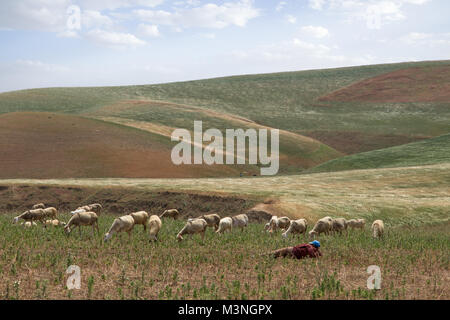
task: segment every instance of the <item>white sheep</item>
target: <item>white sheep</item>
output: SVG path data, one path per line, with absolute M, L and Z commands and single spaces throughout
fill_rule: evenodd
M 129 214 L 133 217 L 134 221 L 135 226 L 136 225 L 140 224 L 143 225 L 144 231 L 146 230 L 149 217 L 148 213 L 144 211 L 138 211 L 140 212 L 136 212 Z
M 28 221 L 24 221 L 26 222 L 23 222 L 20 224 L 26 228 L 30 228 L 34 226 L 36 226 L 38 225 L 34 222 Z
M 364 230 L 365 226 L 365 219 L 351 219 L 347 221 L 348 226 L 353 229 L 360 229 Z
M 198 218 L 203 219 L 207 222 L 209 228 L 210 227 L 215 227 L 213 228 L 217 231 L 221 219 L 219 215 L 217 214 L 211 214 L 207 215 L 203 215 Z
M 99 217 L 102 208 L 101 204 L 95 203 L 96 204 L 92 204 L 79 207 L 76 210 L 72 211 L 71 212 L 72 215 L 83 212 L 95 212 Z
M 287 216 L 278 218 L 277 216 L 273 216 L 270 222 L 269 223 L 270 225 L 269 232 L 272 233 L 278 229 L 285 230 L 289 227 L 291 222 L 290 218 L 286 217 Z
M 168 209 L 170 210 L 165 210 L 160 216 L 160 218 L 164 218 L 166 217 L 173 218 L 175 221 L 179 216 L 180 214 L 178 210 L 176 209 Z
M 183 239 L 183 235 L 187 234 L 191 235 L 193 234 L 200 233 L 203 241 L 204 239 L 205 233 L 207 226 L 207 222 L 203 219 L 189 219 L 186 224 L 183 228 L 177 235 L 177 239 L 178 241 L 182 241 Z
M 131 231 L 133 230 L 135 221 L 131 215 L 126 215 L 115 219 L 107 233 L 105 235 L 104 240 L 105 242 L 111 239 L 111 238 L 114 233 L 127 232 L 130 240 L 131 240 Z
M 232 230 L 233 225 L 233 221 L 231 217 L 225 217 L 220 220 L 218 230 L 217 228 L 216 233 L 223 233 L 228 230 L 231 232 Z
M 64 226 L 67 224 L 56 219 L 51 220 L 51 219 L 45 221 L 45 226 L 50 226 L 55 227 L 60 226 Z
M 81 236 L 81 226 L 92 226 L 92 231 L 94 236 L 94 232 L 96 229 L 98 234 L 99 233 L 98 222 L 98 217 L 96 213 L 94 212 L 82 212 L 76 214 L 71 217 L 66 225 L 65 224 L 64 230 L 66 234 L 70 234 L 72 231 L 74 229 L 78 227 L 80 236 Z M 72 228 L 73 225 L 73 229 Z
M 50 208 L 45 208 L 44 211 L 45 217 L 48 218 L 56 219 L 57 215 L 57 209 L 53 207 L 48 207 Z
M 148 221 L 148 225 L 149 231 L 150 241 L 157 241 L 157 237 L 162 225 L 162 222 L 158 215 L 153 215 L 149 217 Z
M 336 218 L 332 220 L 332 229 L 330 229 L 334 232 L 342 233 L 342 231 L 347 230 L 347 222 L 345 218 Z
M 317 221 L 315 225 L 311 231 L 309 232 L 309 236 L 311 239 L 315 237 L 316 235 L 320 235 L 322 233 L 328 234 L 330 232 L 331 228 L 331 223 L 328 218 L 330 217 L 326 217 Z
M 249 226 L 248 225 L 248 222 L 249 220 L 247 215 L 245 214 L 240 214 L 231 218 L 233 222 L 232 221 L 232 225 L 233 229 L 237 228 L 241 228 L 241 231 L 243 231 L 245 227 Z
M 373 237 L 375 238 L 379 238 L 383 236 L 384 232 L 384 222 L 381 220 L 375 220 L 372 225 Z
M 19 219 L 23 219 L 23 220 L 32 222 L 35 221 L 39 221 L 42 223 L 44 223 L 45 213 L 43 209 L 37 209 L 33 210 L 30 210 L 26 211 L 20 215 L 15 217 L 13 220 L 13 223 L 17 223 Z
M 32 206 L 33 211 L 35 209 L 45 209 L 45 204 L 41 203 L 39 203 Z
M 289 227 L 282 235 L 285 238 L 287 238 L 289 234 L 293 233 L 298 234 L 305 234 L 307 230 L 307 220 L 305 219 L 297 219 L 299 220 L 295 220 L 291 221 Z

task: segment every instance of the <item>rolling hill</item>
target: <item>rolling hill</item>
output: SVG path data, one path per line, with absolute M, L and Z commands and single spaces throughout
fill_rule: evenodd
M 108 87 L 32 89 L 0 94 L 0 118 L 12 117 L 8 123 L 14 123 L 19 115 L 45 113 L 92 121 L 147 137 L 151 144 L 137 148 L 151 152 L 158 145 L 157 153 L 167 155 L 175 144 L 170 141 L 170 135 L 174 128 L 185 128 L 192 131 L 194 120 L 202 120 L 205 128 L 280 129 L 280 174 L 296 174 L 344 156 L 402 145 L 443 135 L 450 132 L 450 100 L 447 89 L 450 83 L 450 60 L 365 66 L 332 69 L 240 76 L 155 85 Z M 115 170 L 102 168 L 101 162 L 109 158 L 106 152 L 90 158 L 98 169 L 93 177 L 131 177 L 136 175 L 140 177 L 171 177 L 176 172 L 177 177 L 237 176 L 242 170 L 251 174 L 260 170 L 255 166 L 237 167 L 208 167 L 198 171 L 192 166 L 183 169 L 171 167 L 170 174 L 161 172 L 167 169 L 151 169 L 141 165 L 139 170 L 129 169 L 125 172 L 117 166 Z M 88 177 L 92 174 L 87 171 L 81 174 L 63 161 L 51 163 L 42 158 L 40 171 L 50 177 L 55 170 Z M 3 163 L 8 164 L 9 177 L 26 177 L 25 172 L 15 170 L 13 164 L 25 166 L 25 161 L 9 153 L 3 157 Z M 48 140 L 31 141 L 37 145 L 49 144 L 48 150 L 52 150 L 53 141 L 69 134 L 62 125 L 53 138 L 42 130 L 40 135 Z M 118 145 L 134 144 L 134 136 L 123 134 L 123 140 L 114 140 Z M 85 143 L 79 153 L 91 153 Z M 136 159 L 121 160 L 128 164 L 140 162 Z M 10 128 L 8 134 L 13 135 L 14 128 Z M 36 169 L 36 163 L 26 165 Z M 65 162 L 71 158 L 64 155 Z M 103 142 L 97 139 L 98 146 Z M 52 170 L 46 171 L 51 164 Z M 116 148 L 112 143 L 109 148 Z
M 445 135 L 413 143 L 352 155 L 332 160 L 311 169 L 307 171 L 311 173 L 324 172 L 331 172 L 347 170 L 364 169 L 417 166 L 431 165 L 450 162 L 450 134 Z
M 127 177 L 131 178 L 158 177 L 165 178 L 208 177 L 239 175 L 240 170 L 256 172 L 257 168 L 249 166 L 215 166 L 199 165 L 187 167 L 172 164 L 170 155 L 172 146 L 169 138 L 159 135 L 129 127 L 98 120 L 69 115 L 41 112 L 18 112 L 0 115 L 0 163 L 1 167 L 0 178 L 78 178 Z

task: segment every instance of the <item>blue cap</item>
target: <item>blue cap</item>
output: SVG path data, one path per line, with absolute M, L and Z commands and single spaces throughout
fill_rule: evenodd
M 311 244 L 318 248 L 320 247 L 320 242 L 316 240 L 313 241 L 309 243 Z

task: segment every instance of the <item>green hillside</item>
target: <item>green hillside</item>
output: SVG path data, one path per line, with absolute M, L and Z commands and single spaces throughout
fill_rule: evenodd
M 442 136 L 404 145 L 368 152 L 353 155 L 340 158 L 327 162 L 307 171 L 310 172 L 327 172 L 348 170 L 361 169 L 370 169 L 379 168 L 398 167 L 419 166 L 446 163 L 450 162 L 450 133 Z
M 312 137 L 346 154 L 350 154 L 398 145 L 448 133 L 450 120 L 450 102 L 431 102 L 385 103 L 322 101 L 318 98 L 354 83 L 390 72 L 410 68 L 449 67 L 450 61 L 443 61 L 390 64 L 332 69 L 240 76 L 174 83 L 155 85 L 112 87 L 33 89 L 0 94 L 0 113 L 16 111 L 41 111 L 80 114 L 91 113 L 106 106 L 127 100 L 153 100 L 169 102 L 212 110 L 225 114 L 242 117 L 262 125 L 277 128 Z

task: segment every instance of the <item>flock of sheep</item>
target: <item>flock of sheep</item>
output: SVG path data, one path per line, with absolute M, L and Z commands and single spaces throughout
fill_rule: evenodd
M 313 239 L 321 234 L 340 233 L 349 229 L 348 228 L 365 230 L 365 219 L 353 219 L 347 220 L 344 218 L 332 218 L 328 216 L 318 220 L 311 231 L 308 234 L 310 239 Z M 291 220 L 287 217 L 278 218 L 277 216 L 272 216 L 271 220 L 265 225 L 265 230 L 271 233 L 278 229 L 283 230 L 282 237 L 287 238 L 289 234 L 306 234 L 307 230 L 308 224 L 306 219 Z M 384 232 L 384 224 L 382 220 L 375 220 L 372 224 L 371 228 L 373 233 L 373 238 L 379 238 L 383 236 Z
M 21 223 L 26 227 L 36 226 L 36 222 L 40 222 L 45 226 L 63 226 L 66 233 L 70 234 L 72 230 L 78 227 L 81 236 L 81 226 L 91 226 L 94 235 L 95 229 L 99 234 L 98 221 L 102 207 L 97 203 L 80 207 L 71 212 L 72 216 L 67 223 L 57 220 L 57 209 L 53 207 L 46 208 L 44 204 L 40 203 L 35 205 L 29 210 L 14 218 L 13 223 L 18 223 L 19 219 L 25 220 Z M 161 218 L 169 218 L 178 219 L 180 215 L 178 209 L 165 210 L 161 215 L 150 215 L 144 211 L 134 212 L 115 219 L 104 237 L 104 241 L 110 240 L 115 233 L 127 232 L 130 238 L 134 225 L 142 225 L 145 232 L 148 228 L 150 241 L 156 241 L 162 226 Z M 230 217 L 221 218 L 218 214 L 208 214 L 194 219 L 189 218 L 176 237 L 178 241 L 182 241 L 184 235 L 200 234 L 203 241 L 207 227 L 213 227 L 215 232 L 220 234 L 235 229 L 243 229 L 248 226 L 249 218 L 245 213 Z M 365 230 L 365 219 L 350 219 L 325 217 L 317 221 L 313 228 L 308 234 L 311 240 L 322 233 L 327 234 L 336 232 L 341 233 L 349 228 Z M 272 216 L 264 229 L 272 235 L 276 230 L 281 230 L 283 238 L 287 238 L 289 234 L 306 234 L 308 225 L 306 219 L 291 220 L 287 217 Z M 384 224 L 382 220 L 375 220 L 372 225 L 373 237 L 378 238 L 384 235 Z

